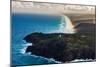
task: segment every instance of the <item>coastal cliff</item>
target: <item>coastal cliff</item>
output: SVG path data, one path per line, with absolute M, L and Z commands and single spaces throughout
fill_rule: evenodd
M 96 59 L 96 54 L 95 47 L 96 49 L 95 42 L 95 34 L 86 33 L 82 34 L 80 32 L 80 34 L 78 33 L 72 34 L 56 33 L 41 33 L 35 32 L 37 33 L 32 33 L 28 35 L 24 38 L 25 41 L 29 43 L 32 43 L 32 46 L 28 46 L 26 50 L 26 54 L 27 52 L 31 52 L 31 54 L 36 54 L 34 55 L 42 56 L 48 58 L 53 58 L 58 61 L 63 62 L 67 62 L 77 59 Z

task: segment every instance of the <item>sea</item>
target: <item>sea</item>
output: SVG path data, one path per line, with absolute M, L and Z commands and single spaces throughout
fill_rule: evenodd
M 61 62 L 54 60 L 56 59 L 50 58 L 46 58 L 41 56 L 33 55 L 29 54 L 31 53 L 25 53 L 25 51 L 27 47 L 28 46 L 33 44 L 29 43 L 28 43 L 23 40 L 23 38 L 29 34 L 36 32 L 49 33 L 57 33 L 61 31 L 61 29 L 64 29 L 62 28 L 66 26 L 64 24 L 62 27 L 62 18 L 61 16 L 57 16 L 44 14 L 35 14 L 19 13 L 12 13 L 11 22 L 11 65 L 16 65 L 14 66 L 19 65 L 17 66 L 24 65 L 35 65 L 50 64 L 54 64 L 61 63 Z
M 30 34 L 35 32 L 48 33 L 63 33 L 74 34 L 75 32 L 74 27 L 73 29 L 73 25 L 71 21 L 67 16 L 63 15 L 55 15 L 45 14 L 27 13 L 12 13 L 11 18 L 11 65 L 16 66 L 21 66 L 36 65 L 52 64 L 56 64 L 63 63 L 55 60 L 56 59 L 50 58 L 46 58 L 41 56 L 33 55 L 29 54 L 31 53 L 25 53 L 26 49 L 29 45 L 32 45 L 32 43 L 27 43 L 27 42 L 23 40 L 25 36 L 29 35 Z M 89 59 L 85 59 L 87 60 L 81 59 L 76 59 L 70 62 L 73 62 L 71 63 L 76 62 L 93 61 L 95 60 Z

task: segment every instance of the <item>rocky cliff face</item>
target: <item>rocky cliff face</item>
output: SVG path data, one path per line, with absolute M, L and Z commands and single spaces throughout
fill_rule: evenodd
M 53 58 L 58 61 L 64 62 L 68 62 L 73 60 L 76 59 L 94 59 L 96 58 L 95 53 L 95 36 L 96 35 L 87 33 L 85 34 L 77 34 L 79 33 L 73 34 L 69 34 L 55 33 L 49 34 L 37 33 L 33 33 L 28 35 L 24 38 L 25 41 L 33 44 L 32 46 L 28 46 L 26 50 L 26 52 L 31 52 L 31 54 L 33 54 L 41 56 L 48 58 Z
M 76 21 L 75 29 L 77 30 L 77 33 L 89 33 L 92 34 L 90 33 L 95 34 L 96 30 L 96 27 L 95 20 L 84 20 L 82 21 Z

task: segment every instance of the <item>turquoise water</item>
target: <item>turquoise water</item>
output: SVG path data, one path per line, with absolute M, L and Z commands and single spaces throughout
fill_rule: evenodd
M 11 40 L 12 46 L 12 54 L 11 52 L 12 56 L 12 61 L 11 59 L 12 65 L 29 65 L 34 64 L 32 65 L 39 64 L 49 64 L 54 63 L 52 64 L 57 63 L 61 63 L 57 61 L 56 61 L 53 59 L 49 59 L 39 56 L 27 54 L 25 52 L 26 47 L 29 45 L 32 45 L 30 44 L 29 44 L 24 41 L 23 40 L 24 37 L 29 34 L 35 32 L 51 33 L 56 33 L 56 31 L 58 31 L 61 24 L 61 16 L 57 16 L 38 14 L 27 14 L 17 13 L 13 13 L 12 16 L 12 21 L 11 19 L 12 23 L 11 22 L 12 29 L 11 27 L 12 31 L 12 42 Z

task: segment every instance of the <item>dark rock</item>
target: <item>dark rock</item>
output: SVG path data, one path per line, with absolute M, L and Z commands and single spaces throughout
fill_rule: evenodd
M 94 33 L 95 35 L 96 29 L 96 24 L 93 23 L 83 23 L 86 22 L 85 20 L 82 24 L 82 20 L 81 22 L 78 22 L 78 26 L 77 24 L 75 28 L 77 31 L 77 33 Z M 92 20 L 91 22 L 93 22 Z
M 75 59 L 94 59 L 96 58 L 95 54 L 96 56 L 95 51 L 95 36 L 91 34 L 92 35 L 88 34 L 67 34 L 57 33 L 59 34 L 55 33 L 49 34 L 37 33 L 33 33 L 29 35 L 28 35 L 23 39 L 27 41 L 26 42 L 32 43 L 35 45 L 29 46 L 27 47 L 26 52 L 31 52 L 31 54 L 36 54 L 34 55 L 42 56 L 48 58 L 53 58 L 58 61 L 65 62 L 71 61 Z M 80 37 L 84 35 L 86 37 Z M 60 34 L 60 38 L 59 36 Z

